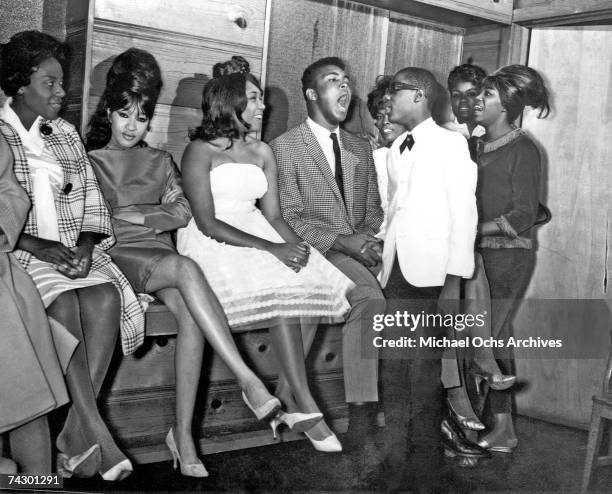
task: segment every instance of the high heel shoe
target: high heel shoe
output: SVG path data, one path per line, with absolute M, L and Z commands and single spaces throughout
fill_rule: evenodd
M 93 476 L 98 472 L 101 462 L 101 454 L 99 444 L 95 444 L 81 454 L 70 457 L 63 453 L 58 453 L 57 462 L 57 471 L 62 477 L 67 478 L 74 476 L 82 478 L 88 478 Z
M 482 381 L 486 382 L 491 389 L 499 391 L 508 389 L 516 383 L 516 376 L 512 375 L 496 374 L 489 374 L 477 368 L 473 368 L 469 371 L 475 378 L 476 389 L 477 393 L 481 394 Z
M 130 475 L 133 471 L 133 467 L 131 463 L 127 458 L 115 465 L 105 472 L 101 474 L 102 478 L 107 481 L 120 481 L 124 479 Z
M 173 428 L 171 428 L 166 437 L 165 442 L 171 453 L 173 458 L 173 467 L 176 471 L 177 465 L 177 459 L 180 466 L 181 475 L 192 477 L 208 477 L 209 474 L 201 461 L 191 464 L 184 464 L 177 447 L 174 437 Z
M 308 434 L 308 430 L 303 433 L 309 439 L 313 446 L 317 451 L 330 453 L 342 451 L 342 446 L 337 437 L 333 432 L 328 436 L 321 440 L 314 439 Z
M 252 406 L 244 392 L 242 392 L 242 396 L 243 400 L 247 406 L 255 415 L 257 419 L 262 420 L 275 416 L 281 408 L 281 403 L 279 399 L 274 396 L 262 405 L 256 408 Z
M 270 425 L 272 429 L 274 439 L 277 439 L 277 429 L 280 424 L 285 424 L 294 432 L 302 433 L 310 429 L 323 419 L 323 414 L 319 412 L 315 413 L 302 413 L 298 412 L 294 413 L 286 413 L 281 410 L 277 414 L 277 415 L 270 420 Z
M 476 417 L 470 417 L 461 415 L 457 412 L 453 406 L 451 400 L 447 399 L 447 404 L 450 414 L 451 418 L 462 427 L 468 429 L 477 431 L 486 429 L 483 423 Z

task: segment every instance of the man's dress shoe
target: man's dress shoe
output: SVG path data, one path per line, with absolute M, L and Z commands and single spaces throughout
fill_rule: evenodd
M 445 418 L 441 423 L 442 443 L 446 450 L 453 454 L 460 456 L 474 458 L 482 458 L 489 457 L 490 453 L 479 445 L 468 440 L 463 431 L 451 418 Z

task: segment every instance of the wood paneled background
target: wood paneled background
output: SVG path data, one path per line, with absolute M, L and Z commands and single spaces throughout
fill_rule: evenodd
M 337 0 L 273 0 L 270 25 L 269 56 L 267 67 L 268 113 L 264 139 L 268 141 L 307 118 L 301 90 L 300 78 L 305 67 L 319 58 L 332 55 L 341 57 L 346 61 L 353 82 L 354 104 L 350 115 L 343 127 L 362 136 L 372 132 L 372 122 L 364 104 L 368 92 L 372 89 L 377 75 L 394 73 L 401 68 L 412 65 L 420 66 L 431 70 L 444 87 L 448 71 L 460 62 L 463 37 L 463 28 L 439 24 L 413 17 L 355 3 Z
M 393 74 L 404 67 L 411 66 L 422 67 L 432 72 L 441 85 L 446 86 L 446 79 L 450 70 L 460 62 L 463 42 L 464 29 L 442 24 L 438 24 L 399 14 L 392 14 L 390 21 L 389 31 L 386 54 L 385 74 Z
M 273 0 L 270 23 L 269 55 L 267 67 L 267 99 L 268 111 L 264 139 L 270 140 L 306 119 L 306 109 L 301 89 L 301 76 L 305 68 L 315 60 L 328 56 L 338 56 L 345 60 L 347 68 L 353 82 L 354 99 L 364 101 L 376 77 L 382 70 L 385 53 L 389 11 L 338 0 Z M 352 127 L 358 132 L 365 113 L 361 105 L 353 105 Z
M 612 258 L 610 250 L 612 243 L 612 147 L 612 30 L 611 26 L 539 28 L 533 30 L 530 44 L 529 65 L 542 72 L 551 90 L 554 107 L 554 113 L 548 119 L 537 119 L 534 112 L 527 112 L 523 125 L 537 140 L 545 157 L 545 176 L 543 196 L 553 213 L 553 221 L 538 231 L 539 246 L 536 269 L 527 296 L 539 299 L 571 299 L 574 313 L 571 319 L 561 319 L 551 305 L 548 310 L 522 310 L 516 321 L 516 333 L 524 337 L 535 336 L 562 338 L 576 345 L 583 358 L 567 360 L 523 360 L 518 362 L 519 375 L 531 381 L 529 388 L 517 396 L 519 410 L 529 415 L 574 425 L 587 425 L 590 416 L 591 396 L 600 390 L 606 361 L 589 358 L 606 353 L 612 327 L 602 327 L 601 321 L 596 321 L 591 300 L 603 299 L 612 307 Z

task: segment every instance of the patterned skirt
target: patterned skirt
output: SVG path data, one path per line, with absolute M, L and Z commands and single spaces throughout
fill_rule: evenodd
M 92 264 L 87 278 L 71 279 L 58 272 L 51 264 L 32 257 L 27 270 L 36 285 L 44 304 L 45 308 L 49 307 L 57 298 L 61 294 L 67 291 L 111 282 L 119 292 L 121 300 L 121 313 L 120 326 L 122 350 L 124 355 L 132 354 L 144 341 L 144 311 L 129 283 L 123 274 L 107 254 L 96 248 L 93 253 Z

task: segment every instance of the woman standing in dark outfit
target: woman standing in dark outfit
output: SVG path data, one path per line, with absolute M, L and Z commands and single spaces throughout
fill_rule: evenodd
M 478 142 L 478 177 L 477 196 L 479 212 L 479 245 L 490 287 L 493 301 L 492 320 L 492 333 L 495 338 L 507 339 L 512 333 L 511 321 L 529 282 L 534 267 L 533 228 L 538 210 L 541 172 L 540 157 L 536 146 L 530 137 L 512 124 L 521 114 L 526 105 L 540 110 L 538 117 L 543 118 L 549 114 L 548 92 L 540 75 L 533 69 L 520 65 L 510 65 L 485 78 L 479 101 L 475 107 L 475 121 L 486 129 L 486 134 Z M 494 427 L 479 441 L 480 445 L 492 451 L 510 453 L 518 444 L 512 421 L 512 392 L 490 390 L 490 407 L 494 417 Z M 514 374 L 513 352 L 507 348 L 494 349 L 503 374 Z

